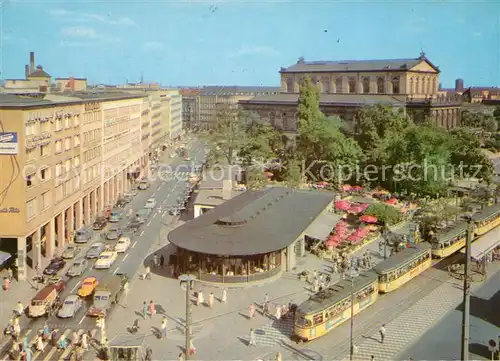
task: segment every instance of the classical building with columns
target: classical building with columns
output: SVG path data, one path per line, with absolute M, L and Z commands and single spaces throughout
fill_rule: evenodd
M 382 104 L 403 108 L 416 122 L 421 121 L 426 117 L 432 117 L 440 127 L 451 128 L 460 125 L 460 112 L 461 96 L 453 94 L 440 94 L 438 88 L 440 70 L 428 60 L 423 52 L 418 58 L 379 60 L 336 61 L 307 61 L 300 57 L 296 64 L 280 70 L 281 80 L 281 91 L 279 95 L 268 95 L 238 102 L 242 108 L 255 112 L 281 130 L 292 133 L 296 131 L 298 97 L 300 82 L 308 76 L 317 86 L 320 93 L 320 105 L 323 112 L 330 116 L 339 116 L 352 123 L 356 121 L 356 115 L 360 108 L 367 105 Z
M 29 267 L 44 267 L 57 251 L 69 242 L 74 231 L 85 225 L 90 225 L 98 214 L 108 205 L 112 205 L 133 183 L 145 171 L 149 156 L 151 139 L 149 103 L 144 101 L 144 95 L 112 93 L 75 93 L 68 96 L 33 98 L 0 94 L 0 189 L 0 248 L 17 254 L 18 274 L 20 279 L 26 278 Z

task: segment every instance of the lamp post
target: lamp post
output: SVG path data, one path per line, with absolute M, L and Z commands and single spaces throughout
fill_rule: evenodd
M 354 260 L 355 259 L 351 258 L 351 262 L 349 274 L 350 278 L 351 288 L 351 303 L 350 307 L 351 307 L 350 313 L 351 311 L 350 326 L 350 361 L 353 361 L 354 351 L 354 342 L 353 338 L 354 322 L 354 303 L 355 299 L 354 284 L 354 279 L 358 274 L 354 269 Z
M 181 288 L 186 290 L 186 308 L 185 331 L 185 360 L 189 360 L 191 355 L 189 353 L 192 337 L 192 308 L 190 296 L 190 293 L 193 288 L 194 282 L 197 279 L 194 275 L 184 274 L 179 277 Z
M 464 272 L 463 295 L 463 301 L 464 305 L 462 321 L 462 339 L 461 356 L 461 360 L 468 361 L 469 357 L 469 330 L 470 322 L 469 318 L 470 308 L 470 285 L 471 263 L 471 244 L 473 239 L 474 231 L 472 217 L 470 216 L 465 216 L 464 218 L 467 222 L 466 244 L 466 248 Z

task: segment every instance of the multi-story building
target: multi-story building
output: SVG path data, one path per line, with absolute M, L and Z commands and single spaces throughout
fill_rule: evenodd
M 167 95 L 169 120 L 168 124 L 169 134 L 169 141 L 171 142 L 180 139 L 183 133 L 183 113 L 182 115 L 183 108 L 182 97 L 179 90 L 167 90 Z
M 195 130 L 199 128 L 198 119 L 199 121 L 199 109 L 200 103 L 199 99 L 200 95 L 200 89 L 194 88 L 184 88 L 179 90 L 182 97 L 182 111 L 183 129 L 191 129 Z
M 261 96 L 248 100 L 240 100 L 239 104 L 245 109 L 257 113 L 276 127 L 286 132 L 295 133 L 296 129 L 299 86 L 302 80 L 308 77 L 317 85 L 320 93 L 320 105 L 323 112 L 330 116 L 339 116 L 353 124 L 360 108 L 366 105 L 381 104 L 404 108 L 415 121 L 421 121 L 426 117 L 434 118 L 438 125 L 448 128 L 454 127 L 460 124 L 460 114 L 461 96 L 457 94 L 439 94 L 438 87 L 440 70 L 427 59 L 423 52 L 418 58 L 382 60 L 340 61 L 317 61 L 307 62 L 301 57 L 296 64 L 286 68 L 281 68 L 281 94 Z
M 240 101 L 251 99 L 258 96 L 272 96 L 280 93 L 280 88 L 276 87 L 259 87 L 237 86 L 207 86 L 200 89 L 199 98 L 199 119 L 196 121 L 201 129 L 209 129 L 215 125 L 217 119 L 217 115 L 221 109 L 229 107 L 237 107 Z
M 51 75 L 44 71 L 43 67 L 40 65 L 35 66 L 35 56 L 34 52 L 30 52 L 30 64 L 25 66 L 25 79 L 6 79 L 4 82 L 4 86 L 2 90 L 3 93 L 18 94 L 44 94 L 50 92 L 51 88 Z
M 144 102 L 144 95 L 117 93 L 74 93 L 67 97 L 59 96 L 54 100 L 29 98 L 4 94 L 0 96 L 0 163 L 1 167 L 0 178 L 1 195 L 0 202 L 0 249 L 16 251 L 20 280 L 26 277 L 28 267 L 41 267 L 53 256 L 56 249 L 64 247 L 72 233 L 83 225 L 90 225 L 93 219 L 108 205 L 114 204 L 120 194 L 127 191 L 148 163 L 149 144 L 142 139 L 147 133 L 142 131 L 149 104 Z

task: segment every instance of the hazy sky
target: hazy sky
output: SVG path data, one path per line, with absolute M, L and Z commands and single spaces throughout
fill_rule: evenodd
M 430 60 L 441 69 L 441 82 L 449 88 L 457 77 L 463 78 L 466 85 L 500 86 L 500 2 L 402 1 L 377 2 L 368 0 L 347 2 L 327 1 L 250 1 L 188 1 L 123 0 L 115 1 L 68 0 L 56 1 L 24 1 L 2 0 L 1 69 L 3 78 L 23 78 L 30 51 L 36 51 L 36 62 L 54 77 L 88 77 L 91 83 L 118 83 L 139 81 L 143 72 L 145 81 L 158 81 L 165 85 L 237 84 L 242 85 L 279 85 L 279 67 L 293 65 L 301 55 L 307 60 L 329 60 L 417 58 L 422 48 Z

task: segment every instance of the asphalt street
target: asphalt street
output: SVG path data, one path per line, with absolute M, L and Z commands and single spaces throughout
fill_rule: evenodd
M 129 221 L 127 214 L 131 208 L 133 214 L 144 206 L 148 198 L 152 197 L 156 198 L 156 206 L 152 211 L 141 230 L 131 235 L 131 246 L 127 252 L 118 255 L 118 259 L 109 270 L 97 270 L 93 268 L 94 260 L 89 261 L 89 269 L 81 276 L 68 279 L 63 277 L 67 282 L 66 288 L 61 294 L 62 301 L 66 296 L 76 293 L 83 280 L 88 277 L 94 277 L 100 280 L 110 274 L 122 273 L 131 278 L 138 272 L 142 272 L 144 260 L 152 246 L 157 241 L 163 229 L 178 218 L 168 214 L 169 209 L 176 206 L 188 182 L 188 178 L 194 166 L 202 162 L 205 157 L 205 146 L 200 140 L 194 140 L 187 145 L 191 159 L 187 161 L 179 157 L 170 158 L 165 153 L 157 171 L 150 176 L 150 187 L 146 190 L 138 190 L 138 194 L 134 198 L 124 209 L 123 216 L 119 223 L 119 228 L 125 228 Z M 93 330 L 97 328 L 95 319 L 86 316 L 87 311 L 91 304 L 91 296 L 73 318 L 67 319 L 60 319 L 55 316 L 47 318 L 43 317 L 34 319 L 22 316 L 20 321 L 22 340 L 27 336 L 30 340 L 36 335 L 37 331 L 43 328 L 45 320 L 53 328 L 59 329 L 60 334 L 64 334 L 70 338 L 73 331 Z M 83 258 L 90 245 L 97 242 L 112 245 L 117 241 L 105 241 L 105 230 L 95 232 L 93 239 L 84 246 L 76 258 Z M 32 360 L 48 360 L 53 358 L 55 351 L 49 347 L 42 353 L 34 353 Z M 9 337 L 4 339 L 0 345 L 0 359 L 3 359 L 11 347 L 13 340 Z M 66 267 L 59 274 L 63 275 L 74 260 L 68 260 Z M 112 309 L 107 318 L 112 318 L 113 312 Z M 28 304 L 30 300 L 22 300 L 24 304 Z M 117 224 L 108 224 L 108 228 Z M 15 303 L 11 306 L 14 310 Z M 119 304 L 113 307 L 121 307 Z
M 487 347 L 489 339 L 497 340 L 500 335 L 500 273 L 496 273 L 471 295 L 470 330 L 470 340 L 469 344 L 470 360 L 491 359 L 491 355 Z M 412 358 L 416 360 L 461 360 L 461 342 L 462 308 L 460 307 L 451 311 L 436 325 L 403 351 L 396 359 L 405 360 Z

